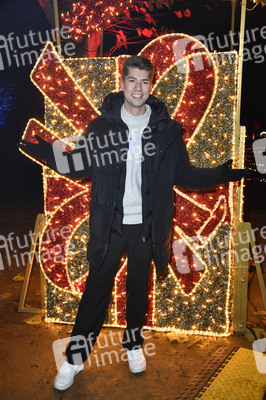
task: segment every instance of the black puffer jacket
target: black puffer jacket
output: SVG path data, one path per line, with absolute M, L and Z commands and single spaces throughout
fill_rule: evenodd
M 149 133 L 142 138 L 142 144 L 144 159 L 142 163 L 142 193 L 143 215 L 143 241 L 152 236 L 153 254 L 157 273 L 162 274 L 168 264 L 171 246 L 171 233 L 173 213 L 173 185 L 186 189 L 202 189 L 209 188 L 223 183 L 222 174 L 222 166 L 210 169 L 196 168 L 190 164 L 185 144 L 180 134 L 181 125 L 170 118 L 163 102 L 151 95 L 146 103 L 150 105 L 152 112 L 149 123 Z M 84 134 L 90 144 L 90 165 L 86 170 L 77 174 L 75 178 L 91 176 L 92 182 L 90 220 L 90 237 L 87 250 L 88 260 L 99 270 L 106 256 L 111 231 L 115 230 L 121 235 L 122 231 L 123 210 L 122 203 L 125 184 L 126 164 L 126 159 L 125 155 L 128 147 L 127 134 L 127 127 L 121 119 L 120 112 L 124 99 L 123 92 L 111 93 L 106 97 L 100 110 L 102 114 L 90 123 Z

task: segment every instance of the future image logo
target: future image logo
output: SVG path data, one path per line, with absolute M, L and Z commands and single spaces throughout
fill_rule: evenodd
M 40 47 L 51 41 L 56 41 L 56 33 L 57 29 L 50 30 L 52 31 L 47 30 L 44 32 L 33 32 L 31 29 L 28 33 L 21 36 L 16 35 L 14 31 L 5 36 L 0 34 L 0 71 L 13 66 L 21 67 L 34 64 L 38 59 L 40 51 Z M 60 50 L 64 53 L 66 57 L 73 57 L 75 54 L 75 44 L 72 42 L 66 42 Z M 69 39 L 70 28 L 64 25 L 60 30 L 60 37 L 64 40 Z

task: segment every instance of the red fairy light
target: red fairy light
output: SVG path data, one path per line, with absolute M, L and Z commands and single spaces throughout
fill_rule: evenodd
M 156 23 L 154 19 L 152 18 L 150 14 L 146 13 L 145 16 L 145 18 L 149 24 L 157 25 L 156 24 Z
M 190 18 L 191 16 L 191 11 L 188 9 L 187 9 L 183 11 L 185 17 L 186 17 Z
M 142 34 L 147 37 L 151 37 L 153 33 L 151 29 L 149 29 L 145 28 L 144 30 L 143 28 Z
M 130 19 L 130 11 L 127 9 L 126 8 L 123 12 L 127 17 L 128 18 Z
M 81 130 L 85 129 L 92 116 L 96 118 L 97 114 L 84 95 L 70 77 L 69 71 L 64 68 L 57 66 L 60 61 L 52 46 L 48 44 L 43 54 L 38 61 L 31 75 L 31 77 L 36 86 L 55 104 L 60 111 L 76 128 Z M 48 77 L 51 79 L 47 79 L 47 75 Z M 47 80 L 48 80 L 49 84 L 47 84 Z M 49 56 L 47 60 L 45 59 Z
M 74 40 L 78 42 L 82 42 L 84 35 L 87 36 L 96 31 L 102 29 L 100 28 L 110 22 L 114 17 L 124 12 L 124 11 L 132 2 L 132 0 L 125 0 L 122 2 L 118 3 L 117 0 L 99 0 L 95 2 L 94 0 L 82 0 L 72 6 L 72 11 L 65 14 L 61 14 L 62 19 L 65 25 L 69 26 L 71 28 Z

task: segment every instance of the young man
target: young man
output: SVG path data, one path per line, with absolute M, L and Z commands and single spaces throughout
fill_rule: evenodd
M 142 349 L 143 340 L 141 333 L 145 318 L 148 294 L 148 279 L 152 259 L 154 259 L 157 273 L 162 274 L 166 269 L 170 255 L 173 208 L 173 185 L 186 189 L 204 189 L 228 182 L 240 180 L 248 172 L 244 170 L 231 170 L 231 161 L 215 168 L 196 168 L 190 164 L 185 144 L 180 134 L 181 125 L 170 118 L 164 104 L 150 93 L 153 75 L 153 64 L 146 58 L 138 56 L 128 57 L 123 66 L 121 85 L 121 93 L 111 93 L 106 97 L 100 110 L 102 114 L 90 123 L 84 134 L 90 155 L 86 168 L 82 171 L 73 171 L 68 175 L 74 179 L 91 177 L 90 235 L 87 251 L 90 269 L 86 284 L 86 288 L 81 300 L 72 336 L 80 335 L 86 339 L 87 349 L 81 348 L 79 356 L 73 354 L 71 342 L 66 351 L 66 360 L 56 376 L 54 385 L 55 389 L 64 390 L 71 386 L 77 373 L 84 368 L 83 364 L 87 357 L 101 330 L 108 307 L 115 277 L 123 254 L 127 254 L 128 259 L 127 272 L 127 291 L 126 314 L 127 325 L 122 343 L 127 352 L 130 372 L 137 374 L 146 370 L 146 362 Z M 44 159 L 52 168 L 57 169 L 51 145 L 39 137 L 39 144 L 34 144 L 24 141 L 20 143 L 21 148 L 32 156 Z

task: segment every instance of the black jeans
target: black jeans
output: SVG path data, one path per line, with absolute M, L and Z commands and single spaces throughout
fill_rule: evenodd
M 144 242 L 142 241 L 142 224 L 135 225 L 123 225 L 123 232 L 122 236 L 112 232 L 106 258 L 100 270 L 91 265 L 88 277 L 86 283 L 86 288 L 81 299 L 74 327 L 72 333 L 72 337 L 79 335 L 86 339 L 77 342 L 71 341 L 66 351 L 66 358 L 69 363 L 74 364 L 79 364 L 85 361 L 98 337 L 106 316 L 110 300 L 115 277 L 119 267 L 121 259 L 125 252 L 128 256 L 126 289 L 127 293 L 126 310 L 126 317 L 127 327 L 124 333 L 124 338 L 122 342 L 124 348 L 130 350 L 137 347 L 141 347 L 143 342 L 141 331 L 144 323 L 147 306 L 149 273 L 152 259 L 152 249 L 151 238 Z

